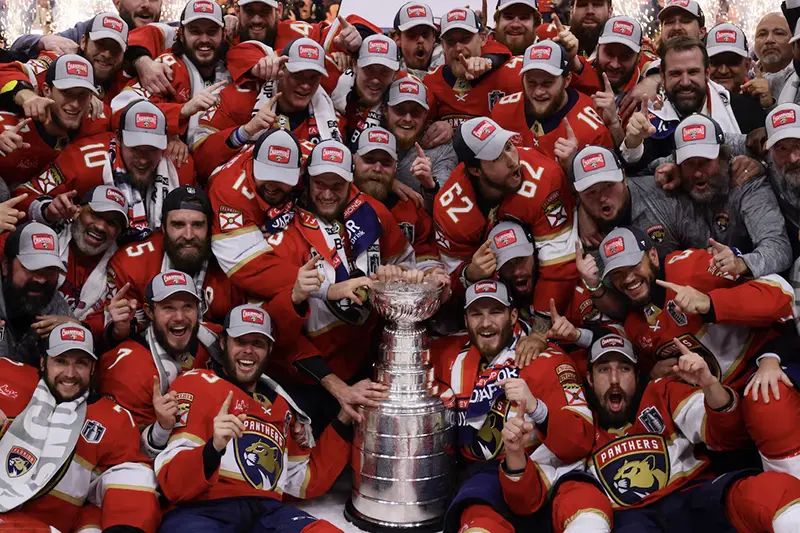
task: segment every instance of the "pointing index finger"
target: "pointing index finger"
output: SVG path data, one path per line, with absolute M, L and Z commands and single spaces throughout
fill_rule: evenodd
M 518 405 L 517 418 L 525 420 L 524 419 L 524 418 L 526 411 L 526 401 L 523 397 L 518 403 Z
M 676 338 L 673 338 L 673 343 L 678 349 L 680 351 L 681 355 L 687 355 L 691 353 L 691 352 L 686 345 L 685 345 Z
M 114 297 L 113 300 L 118 301 L 122 299 L 130 288 L 131 284 L 129 282 L 124 285 L 122 289 L 120 289 Z
M 669 289 L 671 289 L 676 292 L 680 291 L 683 287 L 679 285 L 669 282 L 662 280 L 656 280 L 656 283 L 660 286 Z
M 159 380 L 158 376 L 153 375 L 153 394 L 154 398 L 156 397 L 160 397 L 161 395 Z
M 560 33 L 564 30 L 563 25 L 557 15 L 552 16 L 552 22 L 554 22 L 556 26 L 556 30 L 559 34 Z
M 556 319 L 560 318 L 560 316 L 556 308 L 555 303 L 553 298 L 551 298 L 549 303 L 550 307 L 551 318 L 552 318 L 554 322 Z
M 28 194 L 29 193 L 25 193 L 18 196 L 11 198 L 2 204 L 10 207 L 14 207 L 15 206 L 27 198 Z
M 26 126 L 27 126 L 29 122 L 30 124 L 31 118 L 26 118 L 22 120 L 17 124 L 17 125 L 12 128 L 12 132 L 17 133 L 18 133 Z
M 415 145 L 417 152 L 418 157 L 423 158 L 425 157 L 425 153 L 424 151 L 418 142 L 415 142 Z
M 564 122 L 567 134 L 569 140 L 575 140 L 576 138 L 573 129 L 572 129 L 568 119 L 564 118 Z
M 228 395 L 227 396 L 220 409 L 219 414 L 220 415 L 228 414 L 230 405 L 232 401 L 233 393 L 233 391 L 229 391 Z
M 613 94 L 613 89 L 608 78 L 606 73 L 604 72 L 603 71 L 602 76 L 604 84 L 605 92 L 608 92 Z

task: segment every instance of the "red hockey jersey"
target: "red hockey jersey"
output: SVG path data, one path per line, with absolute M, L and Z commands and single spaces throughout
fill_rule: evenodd
M 711 297 L 716 322 L 706 323 L 701 316 L 678 312 L 673 299 L 676 293 L 668 289 L 663 304 L 651 303 L 642 310 L 634 310 L 627 315 L 624 326 L 628 337 L 636 347 L 642 371 L 648 372 L 657 361 L 676 356 L 677 351 L 671 340 L 676 337 L 690 349 L 705 358 L 711 370 L 723 383 L 739 390 L 754 368 L 755 359 L 764 343 L 779 335 L 773 325 L 793 320 L 793 292 L 791 286 L 777 274 L 751 280 L 745 280 L 719 271 L 708 265 L 712 255 L 705 250 L 689 249 L 674 252 L 666 257 L 663 267 L 666 281 L 683 286 L 690 286 Z
M 436 197 L 433 210 L 437 245 L 443 261 L 454 282 L 454 287 L 461 285 L 460 277 L 463 269 L 486 238 L 492 227 L 499 221 L 510 219 L 529 226 L 534 238 L 539 264 L 539 275 L 534 298 L 534 308 L 542 312 L 549 312 L 549 298 L 555 299 L 557 308 L 564 312 L 572 295 L 577 278 L 574 253 L 577 240 L 577 227 L 573 224 L 574 202 L 570 188 L 559 165 L 532 149 L 525 148 L 518 150 L 523 174 L 523 183 L 517 192 L 508 196 L 488 213 L 481 213 L 475 187 L 465 171 L 464 163 L 456 167 Z
M 560 477 L 575 472 L 584 472 L 594 477 L 617 509 L 643 507 L 681 489 L 696 479 L 709 479 L 714 476 L 709 471 L 710 462 L 700 443 L 713 450 L 734 450 L 746 445 L 748 440 L 738 400 L 729 411 L 720 412 L 707 408 L 702 390 L 675 379 L 659 379 L 649 384 L 642 397 L 634 423 L 621 429 L 607 430 L 597 425 L 594 445 L 589 456 L 571 464 L 559 460 L 546 445 L 536 449 L 528 460 L 524 473 L 519 476 L 510 476 L 501 471 L 501 484 L 506 502 L 515 514 L 527 515 L 538 510 L 546 500 L 549 489 Z
M 386 204 L 409 243 L 414 247 L 417 268 L 423 270 L 442 266 L 437 247 L 433 237 L 433 218 L 423 209 L 418 207 L 410 200 L 401 200 L 392 194 Z
M 185 373 L 174 382 L 171 388 L 184 402 L 181 408 L 181 418 L 173 431 L 166 449 L 156 458 L 155 465 L 161 490 L 171 504 L 244 497 L 258 497 L 282 500 L 285 494 L 297 498 L 312 498 L 326 493 L 347 464 L 350 453 L 350 444 L 340 436 L 331 424 L 326 428 L 312 449 L 300 447 L 292 436 L 290 429 L 296 418 L 286 400 L 280 395 L 261 389 L 249 394 L 211 371 L 196 370 Z M 203 463 L 203 447 L 213 436 L 213 421 L 231 391 L 233 395 L 229 410 L 233 415 L 246 414 L 245 430 L 241 438 L 231 440 L 222 456 L 220 465 L 210 479 L 205 479 Z
M 447 407 L 454 410 L 458 426 L 467 425 L 467 409 L 471 401 L 491 395 L 497 382 L 489 384 L 479 377 L 496 368 L 497 380 L 519 378 L 525 381 L 533 395 L 548 407 L 548 428 L 558 428 L 544 434 L 535 431 L 526 447 L 530 451 L 543 442 L 566 462 L 578 461 L 590 452 L 594 436 L 593 418 L 585 398 L 580 377 L 568 356 L 553 343 L 524 369 L 517 368 L 512 361 L 505 365 L 493 365 L 486 361 L 465 335 L 460 335 L 461 342 L 445 337 L 435 340 L 431 347 L 431 356 L 439 395 Z M 518 406 L 506 400 L 502 393 L 495 400 L 473 442 L 459 446 L 461 455 L 471 461 L 501 460 L 504 455 L 502 430 L 506 420 L 517 415 Z
M 601 145 L 613 150 L 613 140 L 601 117 L 593 107 L 591 98 L 572 89 L 567 89 L 568 99 L 566 107 L 543 121 L 535 120 L 530 127 L 525 111 L 525 96 L 522 91 L 502 98 L 493 109 L 492 117 L 502 128 L 518 133 L 511 139 L 517 147 L 533 147 L 550 158 L 555 158 L 554 145 L 559 138 L 567 138 L 565 121 L 569 121 L 578 143 L 579 148 L 588 145 Z
M 81 304 L 80 295 L 87 280 L 101 260 L 102 254 L 92 257 L 82 255 L 71 240 L 67 257 L 67 271 L 64 275 L 64 280 L 58 289 L 69 305 L 75 313 L 77 306 Z M 90 313 L 82 322 L 89 328 L 96 339 L 102 339 L 104 330 L 103 307 L 105 303 L 105 298 L 100 298 Z M 76 311 L 82 312 L 83 308 Z M 68 227 L 65 231 L 70 231 Z
M 574 72 L 570 86 L 575 89 L 589 96 L 593 95 L 595 92 L 604 90 L 604 86 L 602 78 L 595 66 L 597 60 L 579 56 L 583 68 L 580 74 Z M 640 55 L 635 69 L 630 79 L 626 85 L 620 89 L 620 93 L 629 91 L 635 87 L 643 74 L 647 69 L 650 63 L 659 58 L 644 50 Z
M 139 435 L 130 413 L 109 399 L 89 396 L 85 421 L 72 456 L 48 484 L 46 494 L 25 503 L 18 511 L 55 527 L 61 531 L 72 531 L 77 524 L 83 504 L 102 506 L 102 528 L 108 528 L 114 525 L 128 525 L 139 528 L 148 533 L 154 533 L 160 521 L 160 511 L 156 493 L 156 479 L 147 459 L 139 450 Z M 40 380 L 38 369 L 0 357 L 0 409 L 10 420 L 1 430 L 4 434 L 12 420 L 24 411 Z

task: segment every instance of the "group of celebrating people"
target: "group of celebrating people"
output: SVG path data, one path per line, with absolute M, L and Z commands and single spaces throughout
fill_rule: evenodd
M 388 32 L 355 14 L 314 25 L 289 19 L 279 0 L 238 0 L 235 15 L 224 15 L 214 0 L 188 0 L 179 21 L 160 22 L 161 0 L 113 0 L 116 7 L 57 35 L 23 35 L 3 54 L 0 69 L 0 456 L 0 529 L 39 533 L 340 532 L 283 499 L 310 499 L 326 493 L 350 461 L 353 426 L 388 397 L 388 386 L 372 379 L 382 326 L 369 301 L 375 283 L 435 283 L 442 287 L 442 309 L 427 323 L 434 390 L 452 413 L 458 479 L 443 524 L 444 532 L 800 533 L 800 316 L 795 304 L 800 266 L 800 0 L 790 0 L 758 22 L 753 42 L 733 23 L 710 24 L 696 0 L 668 0 L 658 15 L 659 35 L 650 40 L 634 18 L 616 13 L 611 0 L 572 0 L 568 24 L 538 9 L 537 0 L 498 0 L 492 22 L 468 6 L 434 16 L 430 5 L 412 1 L 400 7 Z

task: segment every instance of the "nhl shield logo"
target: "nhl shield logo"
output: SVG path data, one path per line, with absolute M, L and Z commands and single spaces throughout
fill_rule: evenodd
M 669 462 L 665 440 L 661 435 L 635 435 L 614 440 L 596 452 L 593 457 L 594 466 L 607 493 L 617 505 L 624 507 L 630 506 L 667 486 L 670 475 Z
M 252 486 L 261 490 L 270 491 L 275 489 L 284 467 L 284 451 L 285 437 L 273 424 L 264 422 L 254 418 L 249 418 L 244 422 L 245 430 L 242 437 L 234 440 L 235 456 L 241 472 L 246 481 Z
M 18 446 L 14 446 L 10 450 L 7 457 L 7 472 L 10 478 L 19 477 L 28 473 L 33 466 L 37 462 L 38 458 L 24 448 Z

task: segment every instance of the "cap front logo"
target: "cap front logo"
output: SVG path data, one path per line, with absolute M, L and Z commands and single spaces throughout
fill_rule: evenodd
M 280 164 L 288 164 L 289 160 L 291 156 L 291 150 L 288 148 L 280 146 L 269 146 L 268 153 L 268 160 Z
M 509 246 L 517 242 L 516 234 L 513 229 L 509 229 L 494 235 L 494 240 L 495 246 L 499 249 Z
M 125 203 L 125 200 L 121 192 L 115 189 L 110 188 L 106 190 L 106 198 L 124 207 Z
M 667 5 L 670 6 L 688 7 L 690 3 L 690 0 L 670 0 Z
M 718 43 L 735 43 L 737 40 L 737 36 L 735 30 L 718 30 L 715 35 L 715 41 Z
M 214 8 L 212 2 L 208 1 L 198 1 L 194 3 L 193 10 L 196 13 L 214 13 Z
M 584 172 L 589 172 L 600 169 L 604 168 L 606 165 L 604 156 L 601 152 L 596 154 L 592 154 L 582 158 L 581 163 Z
M 604 246 L 604 254 L 607 259 L 625 250 L 625 246 L 623 237 L 617 237 L 607 242 Z
M 116 18 L 107 16 L 103 18 L 102 26 L 104 27 L 121 33 L 123 30 L 123 25 L 122 21 Z
M 772 122 L 773 128 L 775 128 L 789 124 L 796 123 L 796 115 L 795 110 L 789 109 L 774 114 L 772 117 Z
M 612 27 L 612 33 L 614 33 L 628 36 L 632 36 L 634 31 L 634 26 L 632 23 L 625 21 L 615 21 Z
M 242 321 L 255 324 L 263 325 L 265 321 L 264 318 L 264 312 L 250 309 L 243 309 L 241 312 L 241 317 Z
M 689 125 L 684 127 L 682 131 L 682 137 L 683 141 L 687 141 L 702 140 L 706 138 L 706 126 L 702 124 L 697 125 Z
M 53 235 L 47 234 L 32 234 L 32 245 L 35 250 L 44 250 L 46 251 L 55 250 L 55 239 Z
M 416 5 L 417 6 L 411 6 L 407 8 L 407 14 L 409 18 L 422 18 L 427 17 L 427 10 L 424 6 L 420 6 Z
M 162 275 L 162 279 L 165 286 L 187 285 L 187 282 L 185 274 L 176 272 L 173 272 Z
M 380 40 L 374 40 L 368 43 L 368 53 L 383 54 L 388 54 L 389 50 L 389 46 L 388 42 Z
M 484 282 L 480 282 L 475 285 L 475 294 L 488 293 L 497 293 L 497 284 L 492 281 L 486 281 Z
M 368 141 L 371 143 L 389 144 L 389 137 L 388 133 L 381 131 L 368 131 Z
M 158 123 L 158 118 L 156 114 L 152 113 L 135 113 L 135 125 L 137 128 L 148 129 L 157 129 Z
M 624 342 L 622 338 L 617 336 L 606 336 L 601 339 L 600 344 L 601 348 L 616 347 L 624 347 Z
M 552 53 L 552 49 L 548 46 L 533 46 L 529 55 L 529 59 L 534 60 L 550 60 Z
M 302 58 L 315 60 L 319 60 L 319 50 L 317 47 L 310 45 L 300 45 L 298 48 L 298 55 Z
M 447 15 L 447 19 L 446 19 L 448 23 L 459 21 L 467 21 L 467 11 L 460 9 L 450 11 Z
M 72 75 L 84 77 L 88 77 L 89 71 L 87 64 L 79 61 L 67 61 L 66 66 L 66 71 L 68 75 Z
M 483 120 L 471 131 L 472 135 L 481 141 L 485 140 L 496 131 L 497 128 L 490 122 L 487 120 Z
M 337 163 L 343 163 L 344 159 L 344 154 L 342 149 L 336 148 L 323 148 L 322 153 L 322 160 Z
M 412 82 L 401 82 L 399 86 L 399 92 L 409 94 L 419 94 L 419 87 L 416 83 Z
M 82 328 L 74 327 L 66 327 L 60 330 L 60 336 L 62 341 L 66 341 L 85 342 L 85 332 Z

